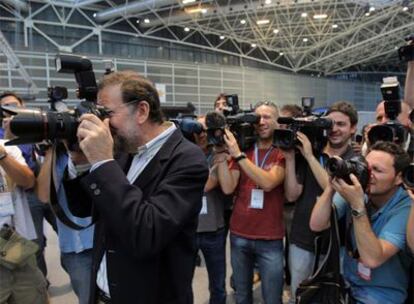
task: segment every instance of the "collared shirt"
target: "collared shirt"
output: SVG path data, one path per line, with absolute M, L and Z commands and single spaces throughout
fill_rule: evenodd
M 403 303 L 407 295 L 408 281 L 408 268 L 410 261 L 409 257 L 406 251 L 406 227 L 411 206 L 411 202 L 410 198 L 404 189 L 400 187 L 389 201 L 385 205 L 370 216 L 370 220 L 372 229 L 377 238 L 389 242 L 399 249 L 399 252 L 390 258 L 380 266 L 371 270 L 371 279 L 367 281 L 362 278 L 358 275 L 358 261 L 352 258 L 347 254 L 344 255 L 344 273 L 345 277 L 351 286 L 353 296 L 361 303 L 374 304 L 392 303 L 394 304 Z M 349 205 L 339 194 L 335 194 L 333 201 L 337 209 L 338 217 L 345 216 L 350 210 Z M 356 244 L 353 227 L 352 229 L 352 242 L 353 248 L 356 248 Z
M 93 243 L 94 225 L 82 230 L 76 230 L 69 227 L 64 224 L 57 218 L 57 222 L 60 250 L 64 253 L 79 253 L 85 250 L 93 248 Z M 92 219 L 91 217 L 81 218 L 74 216 L 69 210 L 66 196 L 62 181 L 65 169 L 68 163 L 68 157 L 66 153 L 57 155 L 56 166 L 56 172 L 58 184 L 58 202 L 68 219 L 80 226 L 86 227 L 90 224 Z
M 127 174 L 127 178 L 131 184 L 135 181 L 145 168 L 148 164 L 159 151 L 163 145 L 177 128 L 173 123 L 167 122 L 165 124 L 170 126 L 160 134 L 144 145 L 138 148 L 137 153 L 134 157 L 132 161 L 131 165 Z M 96 279 L 97 286 L 109 296 L 110 296 L 109 288 L 108 283 L 107 273 L 106 252 L 102 259 L 97 275 L 97 281 Z M 107 161 L 103 161 L 98 164 L 95 164 L 91 169 L 91 171 L 95 169 L 100 165 L 101 165 Z

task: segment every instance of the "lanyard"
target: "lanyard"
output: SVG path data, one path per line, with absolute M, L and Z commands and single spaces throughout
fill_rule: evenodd
M 263 169 L 263 167 L 273 148 L 273 146 L 270 147 L 267 151 L 262 161 L 260 167 L 258 164 L 259 159 L 258 154 L 258 148 L 256 143 L 255 145 L 255 151 L 254 149 L 255 157 L 255 162 L 256 166 L 257 166 Z

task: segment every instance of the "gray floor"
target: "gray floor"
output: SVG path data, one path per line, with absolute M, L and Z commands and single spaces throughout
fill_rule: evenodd
M 48 240 L 48 245 L 46 249 L 46 259 L 49 273 L 48 278 L 51 284 L 49 289 L 51 300 L 51 304 L 73 304 L 77 303 L 77 299 L 70 285 L 68 276 L 60 266 L 59 249 L 56 235 L 50 226 L 46 225 L 45 230 Z M 196 267 L 195 276 L 193 282 L 193 287 L 195 300 L 194 304 L 208 304 L 209 293 L 208 292 L 208 279 L 205 267 Z M 260 296 L 260 282 L 254 286 L 254 303 L 263 303 Z M 235 303 L 232 294 L 230 286 L 227 286 L 228 296 L 229 294 L 227 303 L 231 304 Z M 231 273 L 229 257 L 228 255 L 227 267 L 228 265 L 227 274 L 227 284 L 229 284 L 229 277 Z M 285 291 L 284 300 L 287 300 L 287 294 Z

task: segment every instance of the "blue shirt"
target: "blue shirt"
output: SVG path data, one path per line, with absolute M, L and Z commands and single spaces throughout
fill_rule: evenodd
M 75 230 L 67 226 L 60 221 L 59 218 L 56 218 L 58 230 L 59 242 L 61 252 L 66 253 L 78 253 L 93 247 L 93 243 L 94 225 L 82 230 Z M 68 158 L 67 154 L 59 154 L 56 161 L 56 170 L 57 180 L 59 181 L 58 198 L 59 203 L 66 215 L 71 221 L 81 226 L 88 226 L 91 222 L 91 217 L 83 218 L 75 217 L 69 210 L 66 196 L 62 181 L 65 169 L 68 162 Z
M 369 281 L 365 280 L 358 275 L 358 261 L 347 254 L 345 254 L 343 263 L 344 275 L 346 279 L 351 285 L 352 294 L 359 303 L 370 304 L 393 304 L 404 303 L 407 295 L 410 259 L 406 251 L 406 229 L 411 203 L 410 198 L 404 189 L 400 187 L 389 201 L 380 209 L 370 216 L 371 226 L 375 235 L 382 240 L 386 240 L 401 250 L 385 262 L 380 266 L 371 270 L 371 278 Z M 349 204 L 339 195 L 336 193 L 333 200 L 338 212 L 338 217 L 344 216 L 348 212 L 350 212 Z M 352 229 L 352 243 L 354 249 L 356 245 L 353 228 Z

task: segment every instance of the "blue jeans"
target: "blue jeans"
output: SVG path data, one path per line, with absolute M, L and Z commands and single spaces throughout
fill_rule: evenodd
M 215 232 L 207 232 L 197 233 L 197 246 L 203 254 L 206 264 L 209 280 L 210 304 L 226 304 L 226 292 L 225 285 L 226 269 L 225 252 L 226 232 L 224 228 L 223 228 Z
M 282 240 L 269 241 L 265 240 L 254 240 L 243 238 L 232 234 L 230 235 L 231 245 L 231 259 L 235 289 L 236 304 L 249 304 L 253 303 L 252 290 L 252 279 L 255 262 L 257 262 L 261 279 L 262 296 L 266 304 L 282 304 L 283 280 L 283 244 Z
M 314 253 L 303 249 L 299 247 L 294 244 L 290 244 L 289 249 L 289 266 L 291 274 L 291 297 L 288 304 L 295 304 L 296 290 L 301 282 L 306 279 L 312 274 L 314 263 L 315 257 Z
M 79 300 L 79 304 L 87 304 L 89 299 L 90 289 L 90 282 L 92 267 L 92 250 L 88 249 L 79 253 L 61 253 L 61 264 L 64 269 L 68 274 L 70 278 L 71 285 L 73 289 Z

